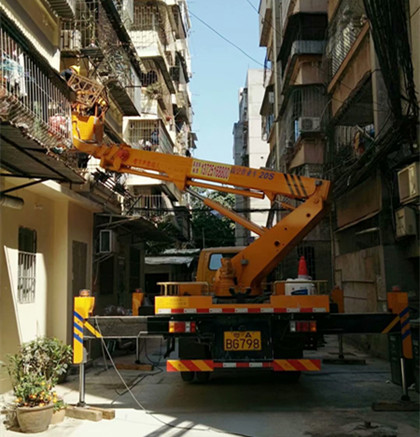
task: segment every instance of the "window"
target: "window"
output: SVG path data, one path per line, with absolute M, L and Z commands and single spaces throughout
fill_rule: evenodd
M 36 252 L 37 246 L 36 231 L 23 227 L 19 227 L 18 250 L 18 299 L 19 303 L 33 303 L 35 300 L 36 274 Z
M 237 253 L 213 253 L 215 254 L 211 254 L 209 262 L 209 270 L 214 271 L 218 270 L 221 266 L 221 259 L 224 258 L 230 258 L 234 257 Z

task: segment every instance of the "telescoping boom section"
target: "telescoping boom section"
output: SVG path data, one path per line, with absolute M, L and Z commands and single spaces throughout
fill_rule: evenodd
M 73 118 L 74 144 L 78 150 L 100 159 L 100 164 L 104 169 L 121 173 L 126 173 L 153 178 L 174 183 L 182 191 L 188 190 L 191 194 L 196 195 L 188 188 L 198 187 L 262 199 L 266 197 L 275 205 L 279 196 L 295 200 L 296 206 L 285 203 L 278 204 L 289 213 L 271 228 L 261 227 L 247 220 L 238 214 L 207 198 L 201 198 L 205 204 L 244 226 L 259 235 L 255 241 L 228 260 L 215 279 L 214 289 L 216 294 L 222 296 L 230 296 L 232 290 L 236 293 L 247 293 L 252 296 L 262 293 L 261 283 L 266 276 L 287 254 L 321 219 L 325 215 L 330 189 L 329 181 L 276 172 L 268 169 L 258 169 L 207 161 L 191 158 L 135 149 L 125 144 L 111 146 L 99 144 L 94 141 L 84 141 L 83 137 L 92 138 L 89 129 L 99 129 L 89 118 L 79 117 L 74 113 Z

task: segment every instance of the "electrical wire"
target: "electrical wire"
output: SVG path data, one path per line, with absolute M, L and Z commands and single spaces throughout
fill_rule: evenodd
M 198 428 L 194 429 L 195 425 L 188 427 L 184 427 L 176 425 L 173 425 L 157 417 L 156 414 L 146 409 L 137 399 L 132 392 L 132 388 L 144 379 L 148 375 L 144 375 L 144 377 L 129 387 L 121 374 L 117 368 L 115 363 L 108 349 L 97 320 L 95 320 L 95 328 L 101 335 L 100 340 L 104 349 L 113 368 L 124 386 L 126 391 L 120 395 L 127 393 L 129 393 L 131 397 L 139 408 L 147 414 L 151 416 L 158 422 L 168 427 L 169 428 L 187 431 L 191 431 L 192 430 L 196 431 L 207 432 L 210 430 L 217 433 L 226 433 L 214 428 L 208 427 L 204 429 Z M 228 434 L 236 435 L 240 437 L 253 437 L 245 434 L 233 433 Z M 152 376 L 162 372 L 158 372 L 149 375 Z M 115 401 L 115 400 L 111 402 L 111 406 Z
M 250 1 L 251 0 L 245 0 L 252 8 L 255 12 L 256 11 L 260 18 L 264 23 L 267 23 L 270 28 L 281 38 L 282 38 L 282 33 L 275 27 L 274 27 L 272 23 L 266 20 L 264 17 L 258 10 Z M 373 112 L 384 112 L 386 111 L 384 110 L 389 110 L 389 107 L 384 104 L 377 102 L 377 106 L 383 107 L 384 111 L 383 111 L 373 108 L 372 109 Z M 338 79 L 337 82 L 344 86 L 346 88 L 350 90 L 354 90 L 354 86 L 351 86 L 347 84 L 342 80 L 344 79 Z M 325 70 L 320 66 L 316 64 L 314 65 L 321 73 L 325 73 Z M 340 102 L 341 103 L 345 103 L 333 97 L 332 96 L 332 100 L 335 100 Z M 377 70 L 372 70 L 371 73 L 375 72 Z
M 263 67 L 265 65 L 251 56 L 245 51 L 240 47 L 234 43 L 215 29 L 195 14 L 190 11 L 189 10 L 189 14 L 195 18 L 203 24 L 217 35 L 226 42 L 231 45 L 238 50 L 247 57 L 259 65 Z

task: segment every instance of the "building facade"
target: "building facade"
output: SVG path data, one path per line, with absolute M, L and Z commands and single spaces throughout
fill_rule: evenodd
M 264 74 L 264 70 L 248 70 L 245 87 L 239 91 L 239 120 L 233 127 L 234 143 L 234 165 L 246 166 L 257 168 L 265 167 L 268 155 L 267 143 L 263 140 L 262 132 L 260 111 L 264 90 L 263 82 Z M 242 196 L 236 196 L 235 205 L 235 209 L 248 219 L 260 226 L 265 226 L 267 222 L 268 211 L 270 207 L 270 202 L 265 199 L 259 199 L 249 198 Z M 241 226 L 237 225 L 235 231 L 236 245 L 241 246 L 249 244 L 255 236 L 250 231 L 245 229 Z
M 350 311 L 386 311 L 386 293 L 396 286 L 408 292 L 413 309 L 418 307 L 419 271 L 418 211 L 418 167 L 419 135 L 418 125 L 419 107 L 416 92 L 419 88 L 418 49 L 418 1 L 396 1 L 390 7 L 388 18 L 384 16 L 377 1 L 342 1 L 329 1 L 328 18 L 328 43 L 325 54 L 325 64 L 328 69 L 327 91 L 331 103 L 329 117 L 326 121 L 328 142 L 327 167 L 334 184 L 334 218 L 333 225 L 335 265 L 335 282 L 345 291 L 345 303 Z M 396 31 L 398 35 L 399 47 L 395 43 Z
M 75 103 L 74 94 L 66 82 L 65 72 L 70 66 L 85 80 L 95 82 L 109 106 L 105 119 L 104 144 L 129 142 L 133 147 L 146 147 L 166 153 L 191 154 L 195 137 L 191 130 L 191 103 L 188 88 L 190 73 L 186 39 L 189 26 L 186 1 L 147 2 L 123 0 L 1 0 L 0 5 L 0 38 L 1 52 L 0 75 L 0 106 L 1 226 L 0 239 L 2 250 L 0 254 L 1 295 L 0 324 L 0 361 L 5 361 L 6 354 L 15 352 L 21 343 L 46 335 L 54 336 L 70 344 L 72 336 L 73 297 L 82 289 L 91 289 L 96 297 L 96 311 L 99 315 L 109 304 L 131 308 L 131 292 L 145 285 L 145 245 L 147 241 L 165 239 L 165 234 L 158 229 L 156 218 L 169 209 L 182 239 L 187 239 L 189 230 L 186 203 L 174 187 L 161 185 L 159 189 L 136 189 L 141 183 L 101 169 L 96 160 L 78 152 L 72 146 L 71 112 Z M 157 52 L 150 52 L 153 44 L 139 44 L 136 32 L 142 30 L 156 43 Z M 8 379 L 3 368 L 0 372 L 0 392 L 8 388 Z M 163 193 L 169 198 L 169 204 L 161 203 Z M 180 218 L 173 214 L 181 211 Z
M 318 0 L 309 2 L 295 1 L 277 1 L 268 0 L 260 2 L 260 45 L 267 47 L 265 79 L 265 94 L 261 108 L 263 132 L 271 151 L 266 165 L 279 171 L 315 178 L 325 178 L 324 171 L 325 132 L 321 122 L 321 114 L 329 109 L 322 63 L 322 57 L 326 44 L 327 14 L 327 1 Z M 299 257 L 305 255 L 310 275 L 314 279 L 327 281 L 332 285 L 332 271 L 330 259 L 331 244 L 329 218 L 326 218 L 290 253 L 280 265 L 277 273 L 280 279 L 296 277 Z M 279 211 L 276 217 L 280 218 L 284 212 Z M 273 213 L 270 220 L 276 219 Z
M 414 317 L 418 316 L 419 264 L 418 215 L 419 185 L 419 112 L 418 93 L 420 77 L 419 62 L 419 0 L 387 3 L 385 15 L 383 3 L 373 0 L 332 0 L 328 1 L 262 0 L 260 4 L 260 45 L 267 47 L 267 66 L 266 91 L 262 107 L 262 122 L 270 147 L 268 165 L 282 171 L 329 179 L 334 183 L 330 218 L 302 243 L 310 248 L 316 263 L 311 273 L 317 279 L 331 278 L 331 282 L 344 290 L 346 311 L 355 312 L 386 311 L 386 293 L 395 285 L 408 292 Z M 383 354 L 386 348 L 375 344 L 376 339 L 367 339 L 367 346 Z M 319 264 L 329 267 L 321 272 L 317 271 Z M 288 272 L 287 261 L 283 267 L 283 274 Z

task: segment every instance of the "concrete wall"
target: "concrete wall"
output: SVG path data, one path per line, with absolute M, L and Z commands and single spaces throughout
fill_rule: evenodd
M 264 88 L 263 84 L 264 70 L 248 70 L 247 77 L 248 99 L 248 144 L 249 166 L 255 168 L 260 168 L 265 166 L 269 152 L 267 143 L 262 140 L 261 121 L 260 109 L 264 95 Z M 249 205 L 250 209 L 261 209 L 270 207 L 270 202 L 266 199 L 263 200 L 250 198 Z M 258 212 L 250 213 L 250 220 L 262 226 L 266 226 L 267 217 L 267 213 Z
M 0 360 L 4 361 L 7 353 L 13 353 L 19 348 L 20 344 L 45 335 L 57 337 L 63 341 L 70 342 L 72 334 L 71 324 L 72 316 L 72 278 L 71 251 L 73 240 L 85 242 L 88 246 L 87 277 L 91 279 L 93 213 L 95 210 L 92 204 L 65 190 L 58 183 L 49 182 L 16 191 L 12 194 L 20 197 L 26 202 L 21 210 L 1 207 L 0 256 L 0 273 L 1 277 L 0 296 Z M 17 288 L 18 266 L 18 238 L 20 226 L 35 230 L 37 237 L 36 278 L 35 301 L 31 303 L 19 303 Z M 0 375 L 0 393 L 8 389 L 8 378 L 4 371 Z
M 59 40 L 60 36 L 59 19 L 50 10 L 45 7 L 45 3 L 40 0 L 2 0 L 1 3 L 8 16 L 12 18 L 15 23 L 41 54 L 50 64 L 54 69 L 59 70 L 60 64 Z

